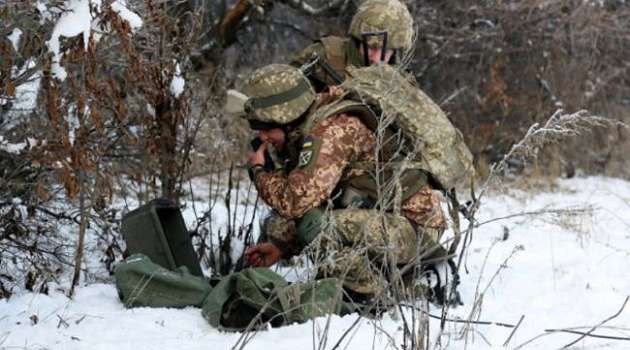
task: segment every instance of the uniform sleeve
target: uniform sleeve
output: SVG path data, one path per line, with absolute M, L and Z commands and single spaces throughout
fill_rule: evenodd
M 404 202 L 401 209 L 406 217 L 422 227 L 429 228 L 444 229 L 447 227 L 446 218 L 440 204 L 440 196 L 428 184 L 423 186 L 420 190 Z
M 327 118 L 314 127 L 310 135 L 304 139 L 304 144 L 300 153 L 300 165 L 287 175 L 277 172 L 270 173 L 258 172 L 255 177 L 256 186 L 262 199 L 282 216 L 289 219 L 298 218 L 304 215 L 307 211 L 320 205 L 329 198 L 339 181 L 346 166 L 360 154 L 371 150 L 375 142 L 374 135 L 358 118 L 342 114 L 337 116 Z

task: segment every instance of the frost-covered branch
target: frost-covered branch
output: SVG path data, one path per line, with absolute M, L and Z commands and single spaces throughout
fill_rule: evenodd
M 510 219 L 510 218 L 526 216 L 532 216 L 547 215 L 547 214 L 559 216 L 564 214 L 575 215 L 592 215 L 595 209 L 591 206 L 587 206 L 585 207 L 574 207 L 554 209 L 544 209 L 532 211 L 522 212 L 517 213 L 501 217 L 494 218 L 481 222 L 477 222 L 474 224 L 476 228 L 486 224 L 502 220 Z
M 557 110 L 542 126 L 536 123 L 531 126 L 521 140 L 512 146 L 510 150 L 504 155 L 500 161 L 492 165 L 490 172 L 485 182 L 481 187 L 471 209 L 471 215 L 474 215 L 479 205 L 479 200 L 487 191 L 491 186 L 507 169 L 510 161 L 517 157 L 528 158 L 536 158 L 540 150 L 546 145 L 559 142 L 564 138 L 577 136 L 590 131 L 595 128 L 604 127 L 619 126 L 628 127 L 623 122 L 591 114 L 587 111 L 583 110 L 573 113 L 568 114 L 561 110 Z
M 579 135 L 599 127 L 621 126 L 628 127 L 623 122 L 594 115 L 584 110 L 568 114 L 558 109 L 542 126 L 537 123 L 533 124 L 519 142 L 513 145 L 500 161 L 492 165 L 489 174 L 477 193 L 472 193 L 472 203 L 468 209 L 470 221 L 468 228 L 464 232 L 464 245 L 459 259 L 458 268 L 461 264 L 465 249 L 465 245 L 471 234 L 473 229 L 479 226 L 475 221 L 474 217 L 479 207 L 481 199 L 492 185 L 496 181 L 506 172 L 510 161 L 517 157 L 526 158 L 535 158 L 543 146 L 558 142 L 564 138 Z M 452 253 L 459 247 L 459 239 L 456 239 L 450 249 Z

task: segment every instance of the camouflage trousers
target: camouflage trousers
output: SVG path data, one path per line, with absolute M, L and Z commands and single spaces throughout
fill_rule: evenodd
M 403 216 L 390 213 L 380 213 L 376 210 L 360 209 L 343 209 L 331 211 L 325 216 L 321 234 L 307 247 L 307 252 L 317 264 L 319 277 L 336 277 L 343 281 L 344 287 L 360 294 L 380 295 L 393 283 L 397 283 L 396 279 L 400 277 L 402 283 L 401 269 L 413 272 L 413 266 L 418 265 L 436 251 L 439 232 L 415 227 Z
M 408 219 L 401 215 L 369 209 L 350 208 L 325 211 L 321 211 L 316 225 L 317 231 L 313 240 L 309 240 L 304 250 L 317 267 L 318 278 L 336 277 L 342 281 L 345 288 L 360 294 L 378 295 L 385 291 L 392 282 L 392 276 L 404 277 L 399 272 L 408 271 L 410 275 L 423 261 L 446 255 L 445 250 L 437 243 L 442 230 L 430 228 L 414 227 Z M 279 225 L 284 219 L 277 217 L 273 232 L 266 232 L 272 242 L 285 241 L 289 231 L 296 230 L 297 240 L 304 234 L 301 223 L 297 225 L 287 221 L 285 225 Z

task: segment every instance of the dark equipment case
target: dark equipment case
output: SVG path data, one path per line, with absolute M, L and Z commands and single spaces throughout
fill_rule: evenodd
M 179 207 L 173 202 L 167 199 L 156 199 L 126 214 L 122 220 L 121 230 L 130 255 L 140 253 L 149 257 L 153 262 L 171 270 L 184 265 L 192 275 L 203 276 L 202 271 Z

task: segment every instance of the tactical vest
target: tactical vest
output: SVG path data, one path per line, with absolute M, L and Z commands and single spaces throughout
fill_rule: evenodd
M 378 162 L 374 161 L 367 161 L 351 160 L 333 194 L 336 199 L 335 204 L 336 208 L 344 208 L 352 205 L 365 208 L 383 208 L 387 210 L 400 208 L 400 204 L 420 190 L 423 185 L 427 183 L 428 178 L 424 171 L 418 167 L 408 167 L 403 154 L 395 152 L 401 145 L 396 138 L 396 133 L 392 130 L 386 130 L 384 133 L 391 142 L 386 142 L 379 146 Z M 370 129 L 377 132 L 378 126 L 378 120 L 372 108 L 365 104 L 355 100 L 341 98 L 328 104 L 313 109 L 298 127 L 300 136 L 309 135 L 314 126 L 327 118 L 343 113 L 347 113 L 357 117 Z M 292 142 L 294 148 L 300 143 Z

